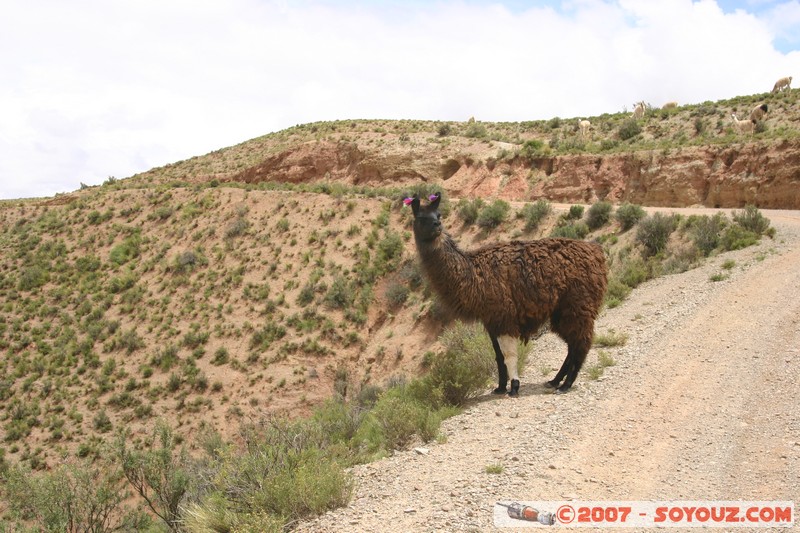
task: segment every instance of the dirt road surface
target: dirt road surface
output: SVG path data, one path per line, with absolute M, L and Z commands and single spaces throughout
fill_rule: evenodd
M 390 458 L 353 468 L 356 486 L 351 504 L 298 526 L 299 531 L 341 532 L 494 531 L 493 508 L 497 501 L 626 500 L 747 500 L 800 502 L 800 211 L 762 211 L 779 231 L 774 241 L 766 237 L 758 246 L 713 257 L 698 269 L 653 280 L 637 288 L 621 307 L 604 311 L 595 328 L 600 334 L 612 329 L 630 336 L 623 347 L 593 349 L 571 393 L 556 396 L 542 384 L 553 376 L 566 354 L 566 346 L 549 332 L 535 342 L 517 400 L 486 395 L 443 424 L 444 442 L 419 444 L 423 449 L 398 452 Z M 591 379 L 587 369 L 596 363 L 602 349 L 616 361 L 599 379 Z M 711 281 L 712 275 L 729 274 L 727 280 Z M 727 260 L 736 262 L 730 270 L 721 267 Z

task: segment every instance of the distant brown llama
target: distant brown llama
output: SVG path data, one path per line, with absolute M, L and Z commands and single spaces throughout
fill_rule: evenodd
M 472 251 L 462 251 L 442 227 L 439 210 L 440 194 L 431 195 L 429 205 L 423 206 L 417 196 L 408 199 L 414 214 L 413 230 L 422 267 L 435 292 L 457 318 L 470 321 L 480 321 L 488 332 L 495 352 L 499 378 L 495 394 L 506 394 L 509 376 L 511 380 L 510 396 L 518 396 L 520 383 L 517 368 L 517 338 L 527 342 L 546 322 L 568 344 L 568 353 L 558 373 L 547 385 L 562 393 L 568 391 L 573 384 L 584 362 L 593 340 L 594 322 L 600 310 L 607 287 L 607 269 L 603 251 L 597 244 L 564 238 L 551 238 L 490 244 Z

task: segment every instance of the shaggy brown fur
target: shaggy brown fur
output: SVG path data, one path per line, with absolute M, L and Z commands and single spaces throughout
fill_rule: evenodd
M 414 234 L 423 269 L 433 288 L 442 300 L 460 319 L 481 321 L 490 335 L 497 356 L 499 379 L 498 393 L 505 391 L 508 375 L 497 341 L 497 336 L 506 335 L 527 340 L 549 321 L 551 329 L 568 344 L 568 353 L 560 371 L 548 384 L 563 393 L 570 388 L 583 364 L 593 339 L 594 323 L 602 304 L 607 285 L 607 270 L 603 250 L 596 244 L 577 240 L 558 238 L 490 244 L 474 251 L 462 251 L 441 226 L 437 197 L 427 206 L 422 206 L 416 196 L 411 203 L 414 213 Z M 512 395 L 516 394 L 519 384 L 512 381 Z

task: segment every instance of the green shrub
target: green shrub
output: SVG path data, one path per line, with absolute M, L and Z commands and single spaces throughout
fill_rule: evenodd
M 655 255 L 662 251 L 666 248 L 669 237 L 675 228 L 675 218 L 659 212 L 640 220 L 636 236 L 636 241 L 640 243 L 644 248 L 647 256 Z
M 552 206 L 546 199 L 540 199 L 532 204 L 526 203 L 518 215 L 525 220 L 525 231 L 533 231 L 538 228 L 542 220 L 552 212 Z
M 122 243 L 112 248 L 110 252 L 110 261 L 117 265 L 121 265 L 138 257 L 141 250 L 141 239 L 138 234 L 125 238 Z
M 738 225 L 729 225 L 724 231 L 720 239 L 720 243 L 722 248 L 727 251 L 742 249 L 758 243 L 759 239 L 759 235 Z
M 476 222 L 481 211 L 484 206 L 484 201 L 480 198 L 476 198 L 472 200 L 468 200 L 463 197 L 458 203 L 456 207 L 458 217 L 462 220 L 465 225 L 470 225 Z
M 30 291 L 38 288 L 46 284 L 50 279 L 48 271 L 40 265 L 33 265 L 23 269 L 19 277 L 17 288 L 21 291 Z
M 495 228 L 507 220 L 510 209 L 510 204 L 504 200 L 498 199 L 486 206 L 481 210 L 476 222 L 479 227 L 486 229 L 491 229 Z
M 196 269 L 207 265 L 209 260 L 199 251 L 187 250 L 176 255 L 173 261 L 172 268 L 173 271 L 180 274 L 188 274 Z
M 95 416 L 93 420 L 93 425 L 95 429 L 101 433 L 105 433 L 111 430 L 113 427 L 112 423 L 105 410 L 100 410 Z
M 239 216 L 224 230 L 224 237 L 229 240 L 242 235 L 246 233 L 250 225 L 249 221 L 243 217 Z
M 384 238 L 378 242 L 375 263 L 378 275 L 382 275 L 388 272 L 394 271 L 397 267 L 404 247 L 402 237 L 398 232 L 387 230 Z
M 638 287 L 642 283 L 657 276 L 659 262 L 655 260 L 646 261 L 638 257 L 633 257 L 624 262 L 617 276 L 620 281 L 629 287 L 634 288 Z
M 485 125 L 481 123 L 472 121 L 474 122 L 469 123 L 464 134 L 465 137 L 472 138 L 485 138 L 487 134 L 487 130 Z
M 187 508 L 192 520 L 206 525 L 213 524 L 217 531 L 241 530 L 246 531 L 282 531 L 276 524 L 281 524 L 285 528 L 299 519 L 321 514 L 328 510 L 344 505 L 349 501 L 353 488 L 352 478 L 337 461 L 333 435 L 343 435 L 337 428 L 341 422 L 340 413 L 331 410 L 314 420 L 302 420 L 295 422 L 273 418 L 243 429 L 244 453 L 235 453 L 231 446 L 217 446 L 212 450 L 211 463 L 207 468 L 208 485 L 203 489 L 206 495 L 197 505 Z
M 693 243 L 703 256 L 707 256 L 720 245 L 720 241 L 721 233 L 726 226 L 727 222 L 725 215 L 720 212 L 711 217 L 707 216 L 695 216 L 688 218 L 686 224 Z
M 612 203 L 605 201 L 598 201 L 590 207 L 587 213 L 587 218 L 586 222 L 588 227 L 592 230 L 598 229 L 605 225 L 609 222 L 613 208 Z
M 397 387 L 386 392 L 376 403 L 370 414 L 380 430 L 384 445 L 389 450 L 402 448 L 408 445 L 416 434 L 425 442 L 432 440 L 436 436 L 441 420 L 440 416 L 436 412 L 418 400 L 404 393 L 404 387 Z
M 497 372 L 494 354 L 490 339 L 480 325 L 455 322 L 452 326 L 445 330 L 440 338 L 445 350 L 443 354 L 436 356 L 432 359 L 427 377 L 431 388 L 431 397 L 427 400 L 434 404 L 440 397 L 447 405 L 458 406 L 463 405 L 467 400 L 482 394 Z M 520 357 L 518 368 L 524 365 L 524 357 Z
M 529 160 L 549 155 L 550 149 L 546 143 L 537 139 L 533 139 L 525 142 L 520 151 L 520 156 Z
M 115 452 L 125 476 L 138 495 L 142 497 L 154 515 L 159 518 L 173 531 L 179 530 L 181 522 L 180 508 L 185 497 L 190 488 L 191 477 L 187 468 L 188 458 L 185 449 L 178 448 L 178 441 L 172 429 L 164 422 L 159 422 L 149 443 L 148 449 L 141 451 L 129 449 L 127 443 L 130 436 L 127 432 L 122 432 L 117 436 Z
M 610 329 L 607 333 L 595 333 L 593 340 L 593 346 L 600 347 L 616 347 L 623 346 L 626 344 L 629 337 L 627 334 Z
M 385 295 L 389 307 L 394 309 L 403 305 L 407 301 L 410 290 L 407 285 L 399 282 L 390 282 L 386 288 Z
M 324 297 L 324 303 L 328 308 L 345 309 L 353 305 L 354 301 L 354 289 L 343 276 L 336 276 Z
M 566 218 L 569 220 L 578 220 L 582 219 L 584 212 L 584 205 L 571 205 Z
M 84 273 L 94 272 L 100 269 L 101 263 L 100 259 L 98 257 L 91 255 L 83 256 L 76 259 L 75 263 L 75 267 L 79 272 Z
M 746 230 L 760 236 L 768 233 L 770 225 L 770 220 L 764 217 L 761 213 L 754 205 L 747 205 L 742 212 L 735 211 L 731 213 L 734 222 Z
M 615 215 L 616 220 L 618 221 L 623 231 L 627 231 L 637 224 L 642 219 L 646 216 L 644 209 L 638 205 L 625 202 L 617 208 Z
M 551 232 L 550 237 L 558 237 L 576 239 L 584 239 L 589 233 L 589 228 L 584 222 L 576 222 L 574 223 L 557 225 Z
M 253 333 L 250 343 L 250 349 L 262 352 L 268 348 L 276 340 L 283 338 L 286 334 L 286 329 L 282 326 L 271 321 Z
M 642 130 L 637 120 L 633 118 L 628 118 L 623 121 L 618 130 L 618 135 L 620 139 L 624 141 L 632 138 L 640 134 Z
M 618 306 L 624 299 L 628 297 L 632 289 L 632 287 L 622 281 L 616 275 L 609 278 L 607 291 L 605 297 L 606 305 L 610 308 Z
M 142 531 L 151 528 L 150 519 L 143 513 L 131 509 L 124 504 L 128 495 L 119 467 L 109 464 L 94 464 L 87 461 L 76 464 L 63 464 L 52 470 L 41 474 L 35 474 L 18 466 L 10 469 L 4 477 L 4 493 L 12 513 L 30 525 L 35 524 L 38 531 Z
M 230 361 L 229 350 L 225 347 L 219 347 L 215 352 L 213 357 L 211 361 L 212 364 L 217 366 L 225 364 Z

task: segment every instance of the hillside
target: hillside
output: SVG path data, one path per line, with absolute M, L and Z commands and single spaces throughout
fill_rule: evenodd
M 51 198 L 0 203 L 0 465 L 20 463 L 45 471 L 71 459 L 99 457 L 118 429 L 131 430 L 133 448 L 143 444 L 161 418 L 175 428 L 180 441 L 195 449 L 199 435 L 213 430 L 234 439 L 240 426 L 270 413 L 306 414 L 335 394 L 351 399 L 401 378 L 421 375 L 441 348 L 438 339 L 448 319 L 423 282 L 416 261 L 409 214 L 400 201 L 404 193 L 443 190 L 446 227 L 465 248 L 509 238 L 536 238 L 567 230 L 602 243 L 617 281 L 608 308 L 618 307 L 634 286 L 661 274 L 676 274 L 706 264 L 706 256 L 721 252 L 717 242 L 701 252 L 691 243 L 701 224 L 696 218 L 672 219 L 669 246 L 654 260 L 642 251 L 634 231 L 625 231 L 613 216 L 592 230 L 566 205 L 629 202 L 653 206 L 696 205 L 798 208 L 800 171 L 797 91 L 779 95 L 759 95 L 647 113 L 633 137 L 620 138 L 632 126 L 627 112 L 593 117 L 591 139 L 579 140 L 574 119 L 513 123 L 394 121 L 352 121 L 303 125 L 135 176 Z M 756 135 L 745 139 L 729 130 L 730 111 L 741 114 L 764 100 L 772 111 Z M 461 210 L 495 207 L 494 199 L 506 200 L 503 216 L 484 225 L 466 223 Z M 528 209 L 542 198 L 553 208 L 534 227 L 528 226 Z M 730 231 L 729 250 L 754 243 L 758 236 Z M 737 225 L 708 218 L 716 235 Z
M 497 197 L 512 201 L 528 201 L 544 198 L 557 202 L 588 203 L 600 200 L 658 206 L 702 205 L 709 207 L 739 208 L 749 203 L 762 208 L 800 208 L 800 158 L 800 107 L 797 90 L 786 93 L 743 96 L 727 100 L 689 105 L 667 110 L 649 109 L 642 120 L 634 121 L 627 112 L 588 117 L 592 125 L 588 138 L 581 137 L 575 118 L 509 123 L 357 120 L 302 125 L 135 176 L 129 181 L 144 186 L 168 183 L 242 182 L 252 184 L 277 181 L 295 184 L 324 181 L 368 187 L 402 187 L 422 182 L 439 184 L 448 194 L 458 197 Z M 731 112 L 745 118 L 753 108 L 766 102 L 770 110 L 753 134 L 738 134 L 732 126 Z
M 442 439 L 354 469 L 357 487 L 350 505 L 302 523 L 297 531 L 331 533 L 378 530 L 389 533 L 413 531 L 509 531 L 495 526 L 494 518 L 505 516 L 497 502 L 589 502 L 660 501 L 797 501 L 800 497 L 800 401 L 798 351 L 800 344 L 800 269 L 800 212 L 766 212 L 782 237 L 779 242 L 765 241 L 759 246 L 720 255 L 698 269 L 656 279 L 638 288 L 623 306 L 605 311 L 597 324 L 597 331 L 622 330 L 630 335 L 626 345 L 600 350 L 615 363 L 593 380 L 584 372 L 578 389 L 564 396 L 553 395 L 542 383 L 561 365 L 565 345 L 550 333 L 537 341 L 517 401 L 487 396 L 471 405 L 466 413 L 444 422 Z M 719 282 L 709 280 L 732 263 L 728 278 Z M 757 524 L 732 524 L 746 531 L 755 531 Z M 595 353 L 587 363 L 590 368 L 599 364 Z M 642 531 L 651 529 L 627 527 L 614 531 Z M 691 214 L 713 214 L 708 210 L 695 209 Z

